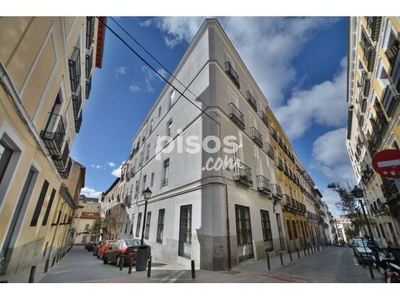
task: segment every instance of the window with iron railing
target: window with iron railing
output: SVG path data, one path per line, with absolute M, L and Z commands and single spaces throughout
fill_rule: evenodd
M 261 222 L 263 234 L 263 239 L 265 243 L 265 251 L 273 251 L 273 238 L 272 233 L 270 220 L 269 216 L 269 212 L 265 210 L 260 210 L 261 218 Z
M 267 142 L 265 142 L 265 146 L 266 148 L 267 154 L 270 158 L 274 160 L 275 158 L 273 147 Z
M 80 81 L 81 72 L 80 53 L 80 49 L 74 46 L 72 54 L 69 60 L 69 72 L 70 76 L 71 90 L 72 92 L 76 92 Z
M 190 259 L 191 257 L 192 235 L 191 228 L 192 230 L 192 205 L 184 205 L 186 206 L 181 206 L 180 213 L 179 237 L 178 252 L 178 256 L 179 256 Z
M 257 102 L 256 100 L 253 96 L 250 91 L 246 91 L 247 100 L 252 108 L 256 112 L 258 111 Z
M 163 239 L 164 225 L 165 209 L 160 209 L 159 212 L 158 222 L 157 229 L 157 233 L 156 242 L 161 243 L 162 243 Z
M 229 104 L 230 109 L 229 116 L 242 130 L 245 129 L 244 116 L 242 112 L 232 103 L 229 103 Z
M 138 215 L 137 223 L 136 228 L 136 232 L 135 236 L 138 237 L 139 237 L 140 231 L 140 227 L 142 214 L 141 211 Z
M 262 134 L 254 127 L 252 127 L 251 130 L 252 134 L 252 138 L 255 143 L 260 147 L 262 148 L 263 147 Z
M 240 89 L 239 75 L 238 77 L 238 75 L 229 61 L 226 61 L 225 63 L 225 67 L 226 73 L 230 78 L 236 87 Z

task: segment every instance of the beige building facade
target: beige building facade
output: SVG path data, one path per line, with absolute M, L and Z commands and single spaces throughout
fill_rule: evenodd
M 74 162 L 70 157 L 70 149 L 82 123 L 82 111 L 90 93 L 92 75 L 96 66 L 101 67 L 105 29 L 103 23 L 105 18 L 83 17 L 0 17 L 0 225 L 0 264 L 1 274 L 13 274 L 28 268 L 45 258 L 58 252 L 67 239 L 65 230 L 59 230 L 60 224 L 68 224 L 73 216 L 73 212 L 76 208 L 74 201 L 78 187 L 82 187 L 82 171 L 81 167 L 73 168 Z

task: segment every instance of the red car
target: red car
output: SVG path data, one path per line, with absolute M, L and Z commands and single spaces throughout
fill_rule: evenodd
M 122 257 L 124 260 L 124 265 L 128 264 L 130 259 L 132 259 L 132 261 L 135 265 L 137 258 L 137 254 L 139 247 L 146 247 L 147 251 L 147 260 L 150 256 L 151 252 L 150 246 L 145 244 L 141 245 L 141 239 L 122 239 L 116 241 L 114 245 L 113 245 L 104 253 L 103 258 L 103 263 L 106 264 L 111 263 L 115 263 L 119 267 Z
M 97 250 L 97 258 L 102 259 L 104 254 L 109 248 L 111 246 L 117 241 L 115 240 L 106 240 L 99 243 L 101 243 L 99 248 Z

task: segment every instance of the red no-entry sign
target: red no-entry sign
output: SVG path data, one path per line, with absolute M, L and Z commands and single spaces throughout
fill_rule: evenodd
M 400 178 L 400 150 L 392 149 L 386 149 L 388 150 L 383 150 L 375 154 L 372 160 L 372 166 L 375 171 L 380 174 L 387 177 L 392 178 Z

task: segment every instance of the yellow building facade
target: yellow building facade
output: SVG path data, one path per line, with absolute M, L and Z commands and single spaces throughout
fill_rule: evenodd
M 70 149 L 82 123 L 82 110 L 90 92 L 92 75 L 96 66 L 101 67 L 105 29 L 103 23 L 93 17 L 0 17 L 0 225 L 0 264 L 1 274 L 11 274 L 19 272 L 30 267 L 48 256 L 50 252 L 57 253 L 67 239 L 66 227 L 61 231 L 58 225 L 70 223 L 76 204 L 74 200 L 82 174 L 81 167 L 73 168 L 74 163 L 70 156 Z
M 400 83 L 400 17 L 350 17 L 349 22 L 348 88 L 347 99 L 349 103 L 348 122 L 346 145 L 357 181 L 364 193 L 364 205 L 368 215 L 372 218 L 371 225 L 374 237 L 379 237 L 389 243 L 396 246 L 400 245 L 400 193 L 394 179 L 379 174 L 372 168 L 372 160 L 375 154 L 385 149 L 400 149 L 399 121 Z

